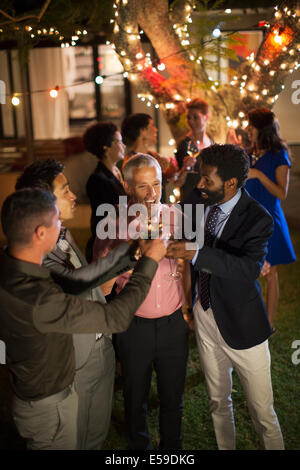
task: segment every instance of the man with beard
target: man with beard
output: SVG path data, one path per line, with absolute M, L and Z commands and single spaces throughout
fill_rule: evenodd
M 214 145 L 201 151 L 201 178 L 197 186 L 201 202 L 207 205 L 205 213 L 204 245 L 197 250 L 186 250 L 184 241 L 175 242 L 168 247 L 167 256 L 189 259 L 192 265 L 192 287 L 194 304 L 193 308 L 196 338 L 203 369 L 205 375 L 210 402 L 210 410 L 214 426 L 218 448 L 225 450 L 235 449 L 235 429 L 231 395 L 232 387 L 232 370 L 235 366 L 246 395 L 250 414 L 256 430 L 260 437 L 265 449 L 283 449 L 284 445 L 278 420 L 273 407 L 273 396 L 270 372 L 270 356 L 267 339 L 272 332 L 262 297 L 258 279 L 267 251 L 267 242 L 272 232 L 272 218 L 243 188 L 247 178 L 249 169 L 248 157 L 241 148 L 231 145 Z

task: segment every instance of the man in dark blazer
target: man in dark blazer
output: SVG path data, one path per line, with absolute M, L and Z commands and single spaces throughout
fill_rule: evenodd
M 98 334 L 74 334 L 73 339 L 75 354 L 76 373 L 74 383 L 79 398 L 78 413 L 78 450 L 97 450 L 101 449 L 109 428 L 111 412 L 115 371 L 115 354 L 110 335 Z M 44 258 L 43 265 L 50 269 L 54 281 L 59 284 L 66 293 L 79 296 L 89 300 L 98 301 L 105 304 L 105 298 L 99 285 L 112 278 L 131 269 L 137 262 L 130 257 L 129 246 L 126 242 L 114 250 L 105 258 L 88 265 L 87 261 L 77 246 L 69 230 L 63 229 L 55 248 Z M 71 191 L 67 180 L 63 172 L 63 165 L 55 160 L 37 161 L 26 168 L 17 181 L 16 190 L 28 187 L 39 187 L 52 191 L 56 197 L 60 215 L 62 221 L 70 220 L 74 215 L 76 207 L 76 197 Z
M 262 297 L 258 278 L 265 259 L 268 239 L 272 232 L 273 223 L 271 217 L 262 206 L 249 196 L 243 188 L 247 178 L 249 168 L 248 157 L 241 148 L 230 145 L 213 145 L 201 151 L 201 178 L 197 186 L 199 202 L 206 205 L 204 217 L 204 245 L 193 250 L 182 241 L 173 243 L 168 249 L 168 256 L 173 257 L 183 257 L 191 261 L 192 273 L 193 310 L 195 323 L 195 333 L 201 361 L 206 380 L 210 403 L 210 408 L 219 449 L 235 449 L 235 429 L 231 396 L 232 388 L 232 368 L 236 369 L 246 395 L 250 414 L 256 430 L 260 437 L 265 449 L 283 449 L 284 446 L 279 423 L 273 407 L 273 396 L 270 371 L 270 356 L 267 339 L 272 332 Z

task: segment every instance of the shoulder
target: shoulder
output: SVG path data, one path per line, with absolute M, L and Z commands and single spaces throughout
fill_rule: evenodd
M 178 145 L 178 149 L 184 147 L 186 147 L 189 141 L 191 140 L 189 136 L 185 136 L 182 140 L 181 139 Z
M 277 159 L 276 160 L 277 166 L 284 165 L 288 165 L 286 166 L 291 167 L 291 164 L 290 159 L 288 153 L 286 149 L 282 149 L 276 152 L 273 152 L 273 158 Z
M 86 187 L 89 197 L 92 197 L 93 195 L 94 190 L 99 188 L 99 181 L 100 183 L 102 179 L 98 174 L 92 173 L 89 177 L 86 184 Z
M 258 221 L 265 221 L 265 223 L 273 225 L 273 219 L 269 212 L 257 201 L 249 195 L 249 193 L 245 190 L 244 189 L 240 202 L 244 202 L 245 208 L 247 212 L 248 220 L 251 225 L 251 223 L 255 224 L 257 220 Z
M 87 185 L 91 185 L 99 183 L 99 181 L 102 181 L 107 179 L 106 175 L 104 173 L 100 172 L 93 172 L 89 177 L 87 183 Z

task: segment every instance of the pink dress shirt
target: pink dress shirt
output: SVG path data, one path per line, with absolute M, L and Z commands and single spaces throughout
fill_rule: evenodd
M 177 260 L 170 260 L 164 257 L 160 262 L 154 278 L 153 278 L 149 292 L 146 298 L 136 312 L 136 315 L 145 318 L 156 318 L 170 315 L 180 308 L 184 300 L 184 293 L 181 281 L 167 280 L 163 277 L 171 271 L 177 270 L 178 262 Z M 117 278 L 116 282 L 118 287 L 116 292 L 120 292 L 124 287 L 130 278 L 131 273 L 125 273 Z
M 177 281 L 172 280 L 168 280 L 168 274 L 177 270 L 178 266 L 178 261 L 165 258 L 160 261 L 158 268 L 154 277 L 147 297 L 136 312 L 136 315 L 145 318 L 157 318 L 170 315 L 180 308 L 184 301 L 184 294 L 181 280 Z M 109 251 L 113 249 L 123 241 L 119 240 L 100 240 L 96 237 L 94 245 L 94 259 L 98 259 L 100 257 L 105 257 Z M 132 272 L 121 274 L 116 280 L 117 286 L 116 290 L 118 294 L 124 287 L 130 278 Z M 167 205 L 164 205 L 164 209 L 166 209 Z

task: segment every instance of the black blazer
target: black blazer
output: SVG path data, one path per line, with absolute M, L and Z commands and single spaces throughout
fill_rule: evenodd
M 241 197 L 232 211 L 221 235 L 214 248 L 205 246 L 200 250 L 192 271 L 192 292 L 195 301 L 195 288 L 199 273 L 203 269 L 211 273 L 210 284 L 210 292 L 211 304 L 215 319 L 221 334 L 227 344 L 234 349 L 247 349 L 259 344 L 266 340 L 272 334 L 264 302 L 262 298 L 260 285 L 258 279 L 267 251 L 267 242 L 273 230 L 273 220 L 269 213 L 243 189 Z
M 87 182 L 86 189 L 90 202 L 92 211 L 91 218 L 91 229 L 93 237 L 95 239 L 96 231 L 96 227 L 101 218 L 96 216 L 97 207 L 101 204 L 108 203 L 116 206 L 119 202 L 119 196 L 126 195 L 123 185 L 105 165 L 100 160 L 95 170 L 90 176 Z

